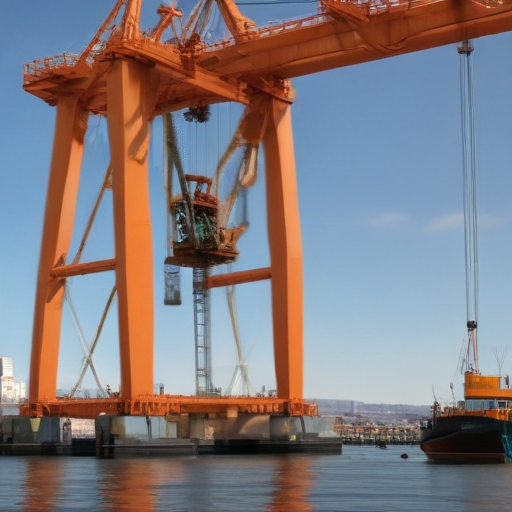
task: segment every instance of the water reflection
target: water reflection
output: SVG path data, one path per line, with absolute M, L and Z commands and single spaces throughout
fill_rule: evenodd
M 310 503 L 309 494 L 315 482 L 317 476 L 313 468 L 317 457 L 311 456 L 292 455 L 290 456 L 283 456 L 277 459 L 274 469 L 274 488 L 271 501 L 264 509 L 273 512 L 288 512 L 292 510 L 295 512 L 307 512 L 316 508 Z
M 246 511 L 263 510 L 271 512 L 309 512 L 315 508 L 311 503 L 311 489 L 316 485 L 317 473 L 314 466 L 320 458 L 313 456 L 292 455 L 288 456 L 233 456 L 149 458 L 96 459 L 91 457 L 37 457 L 25 459 L 20 493 L 14 511 L 37 512 L 85 510 L 96 510 L 116 512 L 205 511 Z
M 191 511 L 197 512 L 216 511 L 265 510 L 271 512 L 309 512 L 315 508 L 310 501 L 310 492 L 315 484 L 316 476 L 314 469 L 316 456 L 296 456 L 254 457 L 194 457 L 159 459 L 131 459 L 99 461 L 100 484 L 99 489 L 103 506 L 101 510 L 118 511 L 156 512 L 162 510 Z
M 472 465 L 450 466 L 429 464 L 418 448 L 408 448 L 409 459 L 399 458 L 404 447 L 391 447 L 384 451 L 369 447 L 348 447 L 343 457 L 323 456 L 219 456 L 117 459 L 96 459 L 92 457 L 0 457 L 0 512 L 73 512 L 77 511 L 154 512 L 293 512 L 339 510 L 363 511 L 392 510 L 423 512 L 446 510 L 453 512 L 502 512 L 510 509 L 510 483 L 512 479 L 512 465 Z
M 61 486 L 63 471 L 63 459 L 57 458 L 47 458 L 31 457 L 26 459 L 25 470 L 22 474 L 22 480 L 20 496 L 21 500 L 21 510 L 28 512 L 45 512 L 56 509 L 56 504 L 61 490 Z
M 101 479 L 98 491 L 103 505 L 102 510 L 120 512 L 118 511 L 156 512 L 159 503 L 158 488 L 171 473 L 168 462 L 164 459 L 127 458 L 119 460 L 99 460 L 99 472 Z

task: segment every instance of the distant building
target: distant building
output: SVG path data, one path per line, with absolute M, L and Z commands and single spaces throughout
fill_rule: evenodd
M 17 402 L 25 398 L 26 394 L 25 387 L 25 382 L 15 381 L 14 377 L 12 357 L 0 357 L 0 402 Z
M 0 357 L 0 377 L 7 378 L 13 378 L 14 375 L 13 368 L 12 358 L 8 357 Z

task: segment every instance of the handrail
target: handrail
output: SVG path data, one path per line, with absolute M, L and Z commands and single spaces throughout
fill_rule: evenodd
M 63 53 L 43 58 L 24 64 L 23 69 L 24 77 L 29 76 L 39 76 L 53 69 L 61 67 L 74 67 L 78 61 L 79 54 L 65 52 Z
M 320 1 L 322 11 L 317 14 L 312 14 L 280 21 L 274 21 L 262 26 L 252 29 L 247 32 L 248 40 L 253 39 L 270 36 L 290 30 L 327 22 L 331 21 L 331 16 L 324 6 L 324 1 Z M 378 15 L 398 9 L 402 10 L 405 6 L 411 8 L 427 4 L 437 3 L 445 0 L 328 0 L 332 3 L 337 3 L 346 4 L 355 9 L 368 16 Z M 235 44 L 237 42 L 233 36 L 216 42 L 204 45 L 204 51 L 212 51 Z

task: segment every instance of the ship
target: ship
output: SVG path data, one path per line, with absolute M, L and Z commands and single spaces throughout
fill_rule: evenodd
M 422 430 L 422 439 L 420 447 L 430 460 L 440 462 L 465 463 L 502 463 L 512 460 L 512 393 L 508 376 L 492 375 L 482 375 L 477 371 L 469 370 L 464 373 L 464 400 L 443 407 L 435 400 L 432 410 L 432 415 Z
M 422 430 L 422 439 L 420 447 L 430 460 L 453 462 L 504 462 L 512 460 L 512 392 L 510 388 L 509 377 L 501 375 L 501 365 L 502 361 L 498 361 L 499 368 L 498 375 L 485 375 L 480 372 L 478 361 L 477 334 L 478 300 L 478 271 L 476 182 L 472 88 L 472 77 L 471 54 L 473 50 L 472 42 L 467 40 L 459 43 L 457 49 L 461 57 L 461 72 L 463 156 L 464 209 L 467 322 L 468 341 L 462 369 L 464 377 L 464 400 L 456 402 L 454 395 L 452 404 L 443 407 L 435 400 L 430 419 Z

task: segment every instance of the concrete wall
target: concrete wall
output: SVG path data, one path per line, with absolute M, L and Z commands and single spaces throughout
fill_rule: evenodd
M 177 423 L 172 421 L 168 421 L 163 417 L 114 416 L 106 415 L 101 415 L 96 418 L 96 439 L 99 444 L 116 444 L 146 442 L 150 440 L 177 439 Z
M 270 439 L 271 435 L 270 430 L 270 415 L 240 414 L 237 418 L 218 417 L 211 415 L 206 418 L 202 417 L 193 417 L 190 419 L 191 429 L 191 438 L 224 440 L 229 439 Z
M 62 425 L 65 420 L 62 418 L 51 418 L 47 417 L 39 418 L 17 417 L 13 417 L 11 421 L 11 432 L 13 443 L 60 443 L 62 440 Z

